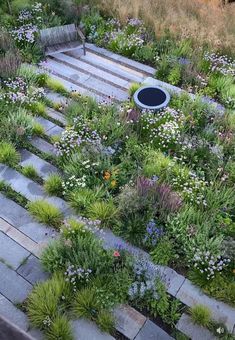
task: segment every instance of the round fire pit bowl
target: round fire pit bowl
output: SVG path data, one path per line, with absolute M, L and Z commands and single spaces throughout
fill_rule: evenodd
M 138 108 L 142 110 L 150 110 L 157 111 L 162 109 L 166 107 L 168 104 L 170 100 L 170 95 L 167 91 L 162 88 L 158 86 L 143 86 L 138 89 L 134 94 L 134 101 Z

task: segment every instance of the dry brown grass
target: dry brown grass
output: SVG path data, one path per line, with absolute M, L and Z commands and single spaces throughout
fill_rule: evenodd
M 178 34 L 181 37 L 193 37 L 202 42 L 208 42 L 215 47 L 226 47 L 235 48 L 235 4 L 231 4 L 226 6 L 221 6 L 221 0 L 96 0 L 100 9 L 108 13 L 117 15 L 122 22 L 129 16 L 141 18 L 149 25 L 153 28 L 157 36 L 161 35 L 167 29 Z

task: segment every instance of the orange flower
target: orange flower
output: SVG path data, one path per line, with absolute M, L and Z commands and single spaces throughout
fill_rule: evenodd
M 111 176 L 111 173 L 109 171 L 105 171 L 103 177 L 105 180 L 109 180 Z

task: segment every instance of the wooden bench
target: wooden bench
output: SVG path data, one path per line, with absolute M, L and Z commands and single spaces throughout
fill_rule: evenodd
M 85 37 L 79 28 L 74 24 L 68 24 L 70 25 L 58 26 L 44 29 L 40 30 L 39 35 L 40 39 L 40 43 L 44 51 L 44 54 L 47 55 L 53 53 L 60 52 L 75 48 L 83 45 L 83 51 L 84 55 L 86 54 L 85 45 Z

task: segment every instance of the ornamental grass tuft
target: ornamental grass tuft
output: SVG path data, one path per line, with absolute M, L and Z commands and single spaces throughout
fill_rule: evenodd
M 27 204 L 29 205 L 27 205 L 29 211 L 32 215 L 34 217 L 40 222 L 56 228 L 59 229 L 62 223 L 63 218 L 63 214 L 62 213 L 57 207 L 50 203 L 44 200 L 36 200 Z

